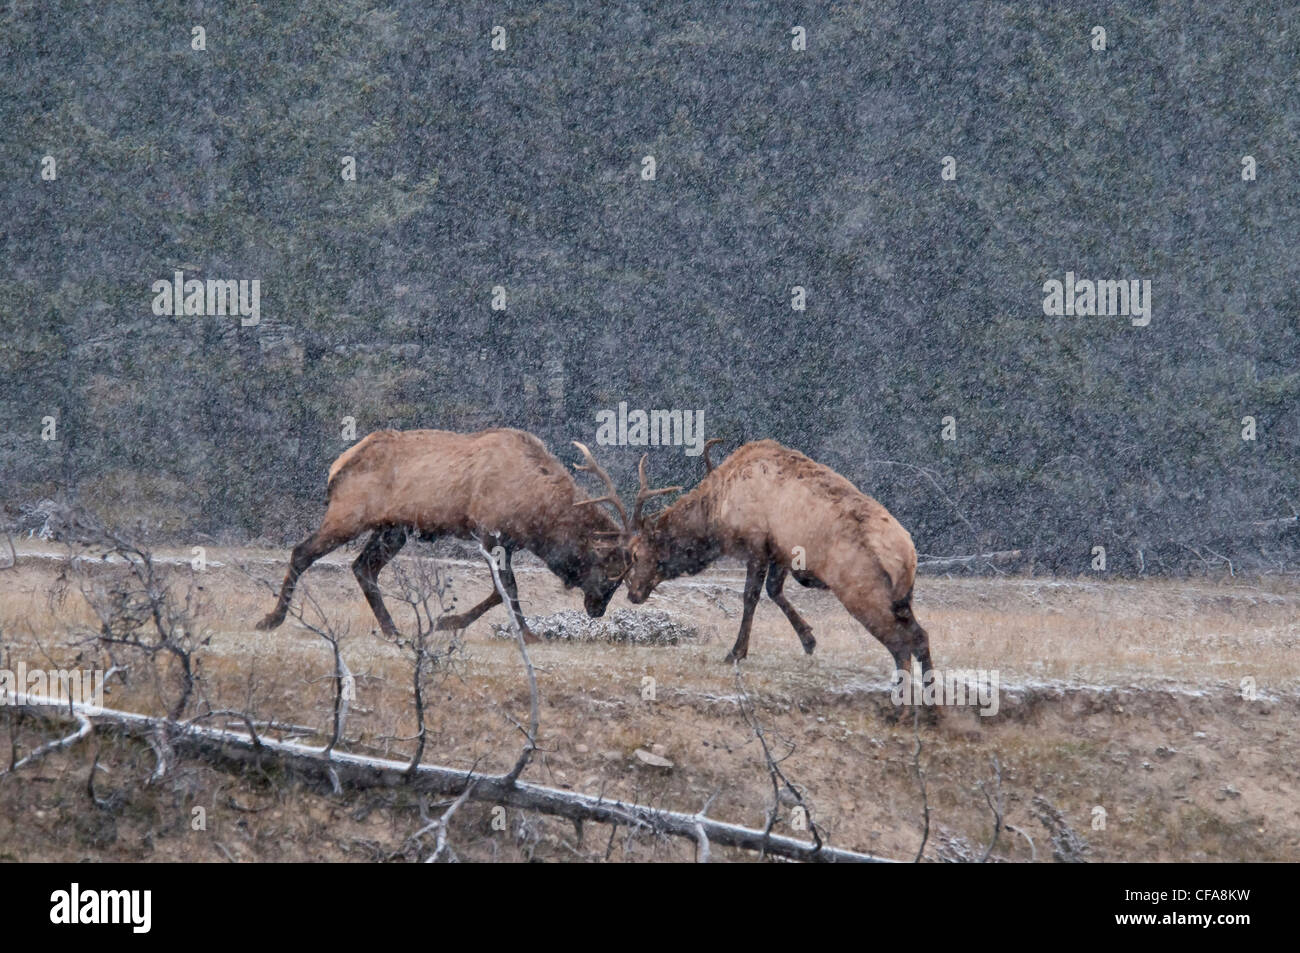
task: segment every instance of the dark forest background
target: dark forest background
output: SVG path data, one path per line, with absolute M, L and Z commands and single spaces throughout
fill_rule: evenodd
M 1023 548 L 1038 569 L 1084 572 L 1098 544 L 1119 573 L 1300 566 L 1300 222 L 1300 9 L 1265 3 L 652 3 L 206 2 L 176 7 L 120 0 L 111 4 L 13 2 L 0 11 L 3 96 L 0 100 L 0 500 L 12 515 L 46 498 L 67 499 L 170 539 L 296 541 L 316 525 L 345 416 L 358 428 L 516 426 L 536 432 L 565 460 L 577 460 L 570 439 L 594 440 L 599 409 L 698 408 L 726 448 L 769 435 L 832 466 L 886 504 L 930 555 Z M 1148 328 L 1119 317 L 1045 317 L 1042 284 L 1070 270 L 1084 278 L 1151 278 L 1155 310 Z M 155 317 L 150 285 L 182 268 L 188 277 L 261 279 L 261 325 L 226 317 Z M 695 483 L 704 466 L 675 447 L 650 450 L 654 481 Z M 601 459 L 629 491 L 639 448 L 597 448 Z M 790 50 L 792 25 L 808 29 L 808 51 Z M 358 181 L 340 179 L 341 156 L 357 157 Z M 44 416 L 58 418 L 58 443 L 40 440 Z M 807 311 L 790 310 L 792 285 L 807 288 Z M 44 155 L 58 159 L 57 181 L 40 180 Z M 490 49 L 492 26 L 507 28 L 507 50 Z M 1242 181 L 1242 156 L 1256 157 L 1258 180 Z M 956 417 L 957 440 L 941 441 L 941 418 Z M 656 156 L 657 179 L 641 179 L 641 156 Z M 495 285 L 508 289 L 507 311 L 489 307 Z M 193 25 L 205 26 L 207 51 L 191 50 Z M 1092 26 L 1106 27 L 1107 50 L 1090 48 Z M 943 156 L 957 159 L 956 181 L 940 180 Z M 1257 420 L 1258 440 L 1240 439 L 1246 415 Z

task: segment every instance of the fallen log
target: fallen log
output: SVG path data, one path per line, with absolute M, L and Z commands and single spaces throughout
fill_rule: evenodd
M 448 795 L 468 794 L 469 799 L 535 811 L 572 820 L 622 825 L 696 841 L 705 857 L 709 843 L 760 851 L 794 860 L 839 863 L 894 863 L 891 859 L 813 843 L 712 819 L 703 815 L 661 810 L 641 805 L 489 775 L 424 763 L 414 766 L 401 762 L 267 738 L 259 735 L 89 705 L 69 703 L 23 693 L 5 692 L 6 702 L 25 709 L 39 707 L 44 718 L 63 716 L 73 722 L 88 718 L 98 727 L 107 727 L 134 737 L 149 738 L 163 730 L 172 752 L 197 754 L 225 764 L 255 763 L 271 757 L 280 765 L 331 785 L 337 791 L 342 782 L 359 789 L 408 786 L 417 791 Z
M 989 553 L 942 557 L 934 556 L 919 556 L 917 566 L 927 568 L 943 566 L 969 565 L 975 563 L 983 562 L 996 563 L 1008 561 L 1022 557 L 1022 550 L 1015 550 L 991 552 Z

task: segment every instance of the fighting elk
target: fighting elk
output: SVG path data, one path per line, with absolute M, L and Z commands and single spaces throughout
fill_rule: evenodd
M 509 608 L 529 641 L 538 641 L 527 628 L 519 603 L 510 558 L 517 548 L 533 551 L 568 588 L 581 587 L 588 615 L 600 617 L 627 570 L 626 553 L 618 544 L 630 524 L 607 475 L 596 467 L 587 448 L 577 443 L 588 463 L 575 468 L 595 473 L 606 483 L 607 496 L 589 500 L 563 466 L 534 435 L 504 427 L 470 434 L 433 430 L 375 431 L 340 455 L 330 468 L 327 485 L 327 510 L 319 529 L 295 548 L 276 606 L 256 627 L 270 630 L 283 623 L 298 577 L 315 561 L 367 530 L 373 533 L 351 568 L 383 632 L 392 637 L 398 632 L 381 598 L 376 576 L 413 535 L 429 541 L 444 535 L 482 540 L 484 547 L 503 555 L 497 568 L 509 598 Z M 503 600 L 495 587 L 490 595 L 471 610 L 439 619 L 439 629 L 463 629 Z M 621 514 L 622 527 L 598 504 L 609 502 Z
M 737 641 L 726 657 L 728 661 L 746 657 L 754 610 L 766 581 L 767 593 L 783 610 L 810 654 L 815 646 L 810 627 L 782 596 L 787 573 L 803 584 L 829 588 L 843 604 L 893 655 L 897 670 L 909 670 L 914 657 L 926 673 L 931 669 L 928 636 L 912 615 L 911 602 L 917 555 L 910 536 L 883 506 L 834 471 L 769 439 L 745 444 L 706 475 L 699 485 L 649 522 L 636 515 L 628 548 L 632 566 L 627 576 L 628 600 L 639 605 L 661 581 L 699 572 L 724 554 L 744 558 L 747 569 L 742 620 Z M 642 493 L 646 493 L 645 457 L 638 468 Z

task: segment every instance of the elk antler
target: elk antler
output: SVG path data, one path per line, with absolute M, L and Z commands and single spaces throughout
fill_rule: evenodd
M 703 449 L 704 462 L 706 466 L 706 473 L 712 473 L 716 466 L 712 463 L 709 454 L 709 449 L 712 445 L 725 442 L 723 438 L 711 438 L 705 442 Z
M 576 470 L 591 473 L 599 478 L 604 484 L 608 491 L 607 495 L 599 498 L 579 501 L 575 506 L 583 506 L 608 502 L 616 508 L 626 531 L 631 531 L 632 525 L 629 521 L 627 512 L 608 474 L 595 460 L 588 447 L 578 441 L 572 441 L 579 450 L 587 461 L 586 465 L 574 464 Z
M 645 469 L 648 455 L 644 453 L 638 464 L 639 488 L 635 501 L 632 520 L 632 527 L 636 530 L 640 529 L 642 522 L 642 508 L 645 501 L 652 497 L 668 493 L 683 491 L 682 485 L 649 490 Z

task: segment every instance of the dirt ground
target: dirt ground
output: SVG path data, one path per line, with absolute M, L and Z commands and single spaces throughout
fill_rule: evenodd
M 787 594 L 814 627 L 818 649 L 809 658 L 776 605 L 761 602 L 742 678 L 766 737 L 832 844 L 910 862 L 922 841 L 923 800 L 915 766 L 920 761 L 930 815 L 926 861 L 979 859 L 994 834 L 992 800 L 1017 832 L 1002 831 L 992 855 L 997 860 L 1283 861 L 1300 859 L 1300 601 L 1296 578 L 1161 580 L 922 577 L 914 604 L 939 668 L 997 670 L 1000 710 L 987 718 L 971 707 L 947 707 L 915 728 L 888 696 L 889 655 L 826 593 L 787 586 Z M 761 828 L 774 801 L 756 732 L 741 714 L 736 671 L 722 660 L 739 624 L 741 570 L 726 565 L 661 587 L 646 605 L 698 626 L 701 638 L 670 647 L 548 642 L 531 648 L 541 697 L 539 751 L 523 777 L 541 784 L 693 812 Z M 0 860 L 382 860 L 426 857 L 429 843 L 412 837 L 437 810 L 403 790 L 331 793 L 267 767 L 236 770 L 185 760 L 151 783 L 156 758 L 147 744 L 100 732 L 0 778 Z M 330 724 L 334 686 L 330 646 L 292 618 L 273 633 L 252 630 L 273 601 L 287 552 L 208 548 L 206 570 L 190 572 L 190 550 L 160 550 L 177 592 L 194 583 L 201 699 L 267 721 L 324 728 Z M 470 627 L 458 651 L 430 676 L 426 762 L 487 772 L 507 769 L 519 752 L 530 697 L 517 647 L 490 632 L 506 616 L 499 607 Z M 351 751 L 409 758 L 415 733 L 410 651 L 381 637 L 347 565 L 355 553 L 340 551 L 305 574 L 303 587 L 344 635 L 341 649 L 358 687 L 346 734 Z M 104 590 L 119 568 L 91 560 L 70 564 L 59 546 L 20 544 L 18 567 L 0 574 L 0 644 L 5 666 L 60 668 L 99 658 L 92 641 L 97 624 L 81 591 Z M 692 860 L 694 845 L 516 811 L 469 803 L 452 822 L 448 843 L 465 860 Z M 521 597 L 528 616 L 581 607 L 581 599 L 538 565 L 517 564 Z M 129 685 L 113 679 L 106 706 L 161 714 L 172 673 L 151 681 L 138 664 Z M 68 729 L 13 715 L 0 711 L 0 767 Z M 439 560 L 462 610 L 487 595 L 491 584 L 486 569 L 466 559 Z M 775 831 L 805 838 L 785 797 Z M 755 854 L 714 848 L 714 860 L 751 860 Z M 416 566 L 429 555 L 414 547 L 397 565 Z M 672 766 L 644 764 L 637 749 L 659 755 Z M 411 619 L 389 598 L 397 623 L 409 632 Z M 630 607 L 620 591 L 609 610 Z

